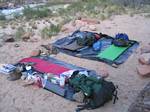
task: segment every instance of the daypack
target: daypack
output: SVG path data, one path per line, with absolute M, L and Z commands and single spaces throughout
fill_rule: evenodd
M 117 91 L 115 85 L 111 82 L 109 82 L 101 78 L 94 77 L 92 76 L 88 76 L 88 77 L 82 74 L 77 74 L 77 73 L 73 75 L 69 80 L 69 84 L 74 88 L 76 92 L 82 91 L 85 96 L 84 103 L 86 104 L 82 105 L 79 105 L 76 111 L 79 112 L 80 110 L 87 109 L 95 109 L 99 107 L 104 105 L 107 102 L 113 99 L 113 95 L 115 97 L 114 102 L 115 104 L 115 100 L 118 99 L 117 95 Z

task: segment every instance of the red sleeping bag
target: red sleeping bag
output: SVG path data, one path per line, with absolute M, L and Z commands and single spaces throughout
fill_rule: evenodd
M 31 58 L 25 58 L 20 61 L 20 63 L 24 63 L 31 62 L 36 64 L 32 66 L 34 67 L 33 68 L 37 71 L 43 73 L 50 73 L 54 74 L 58 76 L 62 73 L 71 69 L 67 68 L 66 68 L 58 64 L 55 64 L 49 61 L 46 61 L 39 58 L 29 57 Z

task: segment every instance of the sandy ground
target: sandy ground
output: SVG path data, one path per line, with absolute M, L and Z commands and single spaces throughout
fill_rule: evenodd
M 46 90 L 42 89 L 38 89 L 32 86 L 28 87 L 23 87 L 24 82 L 20 80 L 13 82 L 7 81 L 6 76 L 0 74 L 0 112 L 74 112 L 75 109 L 78 103 L 69 101 Z M 95 110 L 88 111 L 86 110 L 82 112 L 127 112 L 130 105 L 135 99 L 137 95 L 144 86 L 149 82 L 150 78 L 144 78 L 139 76 L 136 72 L 136 67 L 138 64 L 137 57 L 138 59 L 139 53 L 135 52 L 127 61 L 118 68 L 114 68 L 106 64 L 100 62 L 83 59 L 78 58 L 70 56 L 60 53 L 56 56 L 56 58 L 64 61 L 70 63 L 90 69 L 96 70 L 98 74 L 103 69 L 107 69 L 111 75 L 107 79 L 112 81 L 119 86 L 118 94 L 119 100 L 114 105 L 111 101 L 104 106 Z M 100 33 L 101 32 L 106 33 L 112 36 L 119 32 L 123 32 L 128 34 L 132 40 L 134 39 L 145 44 L 150 42 L 150 32 L 149 28 L 150 24 L 150 19 L 138 15 L 133 17 L 128 16 L 124 15 L 122 16 L 117 16 L 110 20 L 103 21 L 98 27 Z M 29 55 L 31 51 L 41 44 L 45 44 L 51 42 L 48 40 L 46 41 L 42 41 L 35 43 L 24 43 L 22 42 L 18 43 L 21 46 L 17 48 L 13 46 L 17 43 L 11 43 L 4 44 L 4 46 L 0 48 L 0 63 L 15 63 L 20 59 Z M 56 36 L 53 40 L 57 39 Z

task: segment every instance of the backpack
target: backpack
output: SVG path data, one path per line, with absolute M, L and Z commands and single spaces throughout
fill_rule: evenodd
M 100 108 L 98 107 L 104 106 L 104 104 L 113 99 L 114 96 L 114 102 L 112 103 L 115 103 L 116 99 L 118 99 L 117 95 L 117 91 L 116 88 L 112 82 L 110 82 L 103 80 L 100 87 L 100 84 L 94 84 L 93 87 L 93 91 L 91 96 L 89 97 L 85 97 L 85 104 L 83 105 L 78 105 L 78 109 L 77 107 L 76 112 L 78 112 L 85 109 L 89 109 L 87 110 L 93 109 Z
M 104 105 L 107 102 L 113 99 L 113 95 L 114 97 L 114 102 L 115 104 L 115 100 L 118 99 L 117 95 L 117 91 L 115 85 L 111 82 L 109 82 L 101 78 L 97 78 L 92 76 L 88 76 L 88 77 L 82 74 L 83 75 L 79 74 L 75 74 L 77 75 L 73 75 L 70 80 L 69 78 L 69 83 L 77 92 L 82 91 L 85 96 L 84 101 L 84 105 L 78 105 L 78 109 L 77 107 L 76 112 L 79 112 L 80 110 L 87 109 L 95 109 L 99 107 Z

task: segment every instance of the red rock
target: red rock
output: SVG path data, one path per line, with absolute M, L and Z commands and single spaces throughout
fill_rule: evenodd
M 143 64 L 149 65 L 150 63 L 150 53 L 145 53 L 143 54 L 139 57 L 139 61 L 142 65 Z
M 33 50 L 30 55 L 31 56 L 39 56 L 41 53 L 41 51 L 39 50 Z
M 140 65 L 137 67 L 137 71 L 139 75 L 144 76 L 150 76 L 150 65 Z
M 67 24 L 65 25 L 61 28 L 62 33 L 63 32 L 73 32 L 75 29 L 74 25 L 73 27 L 72 24 Z
M 7 39 L 6 38 L 5 42 L 15 42 L 15 39 L 11 37 Z
M 35 35 L 30 38 L 30 42 L 37 42 L 42 38 L 39 36 Z
M 75 25 L 78 27 L 82 27 L 88 24 L 86 23 L 88 22 L 85 22 L 81 20 L 75 20 Z
M 141 47 L 140 51 L 141 49 L 141 54 L 146 53 L 150 53 L 150 45 L 146 45 L 142 47 Z
M 100 24 L 100 21 L 94 19 L 82 18 L 81 21 L 86 22 L 88 24 Z
M 98 30 L 97 29 L 95 25 L 89 25 L 89 30 L 94 31 Z
M 106 70 L 101 70 L 100 73 L 101 77 L 106 78 L 109 76 L 109 72 Z
M 21 37 L 23 41 L 28 41 L 30 39 L 31 33 L 25 33 L 25 34 L 21 36 L 23 37 Z

